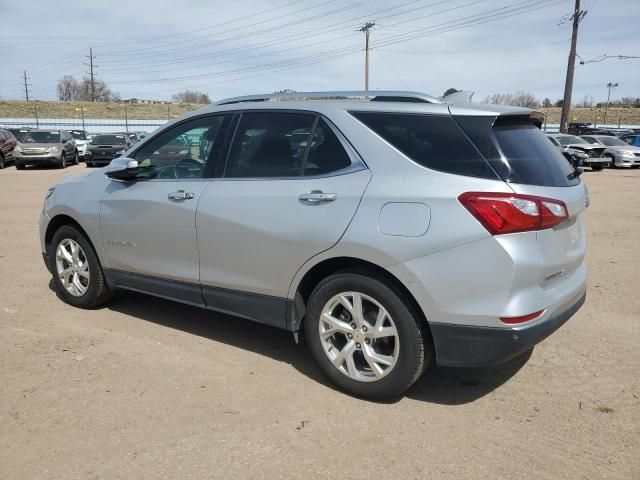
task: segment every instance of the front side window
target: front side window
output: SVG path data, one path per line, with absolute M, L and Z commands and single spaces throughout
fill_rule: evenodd
M 219 158 L 231 119 L 230 115 L 217 115 L 190 120 L 175 126 L 163 132 L 136 151 L 132 157 L 138 161 L 140 169 L 139 179 L 167 179 L 200 178 L 211 175 Z

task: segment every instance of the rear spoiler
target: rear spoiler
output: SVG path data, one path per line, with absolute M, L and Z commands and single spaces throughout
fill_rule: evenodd
M 472 98 L 475 92 L 471 91 L 457 91 L 442 97 L 441 96 L 441 100 L 445 103 L 450 105 L 457 104 L 468 104 L 472 102 Z

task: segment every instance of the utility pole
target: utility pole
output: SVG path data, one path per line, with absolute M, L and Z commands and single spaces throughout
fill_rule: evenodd
M 27 75 L 26 71 L 23 71 L 23 81 L 25 92 L 26 101 L 29 101 L 29 86 L 31 86 L 32 85 L 26 82 L 29 80 L 29 76 L 28 78 Z
M 618 83 L 613 83 L 609 82 L 606 86 L 608 87 L 608 95 L 605 110 L 603 122 L 603 124 L 606 124 L 606 119 L 610 101 L 610 97 L 611 91 L 612 88 L 616 88 L 618 85 Z
M 365 33 L 365 91 L 369 91 L 369 35 L 370 29 L 375 26 L 375 22 L 367 22 L 358 30 Z
M 90 75 L 90 79 L 91 97 L 93 102 L 97 101 L 96 100 L 95 91 L 95 82 L 94 65 L 93 61 L 95 57 L 92 52 L 92 47 L 90 47 L 90 54 L 86 57 L 89 59 Z
M 560 132 L 562 133 L 566 132 L 569 113 L 571 107 L 571 103 L 575 64 L 577 39 L 578 31 L 578 26 L 580 22 L 585 16 L 588 11 L 580 9 L 580 0 L 575 0 L 575 5 L 574 12 L 571 18 L 572 20 L 572 32 L 571 47 L 568 61 L 566 79 L 564 93 L 562 110 L 560 122 Z

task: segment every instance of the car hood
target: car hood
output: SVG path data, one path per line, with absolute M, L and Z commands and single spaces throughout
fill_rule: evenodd
M 607 147 L 601 146 L 603 145 L 585 144 L 570 144 L 565 147 L 569 148 L 588 151 L 591 150 L 603 150 Z
M 640 147 L 639 147 L 632 145 L 626 145 L 622 146 L 613 146 L 605 147 L 609 150 L 618 151 L 629 151 L 640 152 Z

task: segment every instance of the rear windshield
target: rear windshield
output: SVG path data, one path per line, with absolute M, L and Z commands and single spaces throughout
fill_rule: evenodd
M 95 145 L 122 145 L 126 144 L 125 136 L 121 135 L 98 135 L 94 137 L 91 143 Z
M 528 117 L 518 116 L 508 117 L 456 116 L 455 119 L 498 174 L 504 181 L 512 183 L 552 187 L 563 187 L 576 185 L 580 182 L 573 167 Z M 560 141 L 561 136 L 555 138 Z
M 22 139 L 22 143 L 60 143 L 60 135 L 58 131 L 29 131 L 24 135 Z
M 377 112 L 351 112 L 355 117 L 413 161 L 427 168 L 455 174 L 493 179 L 500 179 L 489 165 L 455 122 L 451 116 Z

